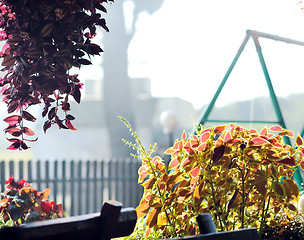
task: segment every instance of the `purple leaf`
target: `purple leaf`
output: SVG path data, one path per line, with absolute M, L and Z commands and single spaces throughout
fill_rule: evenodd
M 103 51 L 100 47 L 99 45 L 91 43 L 90 45 L 89 43 L 88 50 L 88 54 L 97 55 L 99 55 L 101 51 L 102 53 Z
M 43 109 L 42 116 L 45 117 L 47 113 L 49 108 L 47 107 L 49 106 L 45 106 Z
M 8 110 L 7 108 L 8 113 L 12 113 L 13 112 L 18 108 L 19 104 L 16 100 L 15 102 L 13 102 L 8 105 Z
M 49 111 L 48 115 L 48 119 L 51 120 L 56 116 L 56 107 L 54 107 Z
M 35 132 L 29 128 L 27 127 L 23 127 L 23 132 L 28 136 L 34 136 L 35 134 Z
M 75 87 L 75 88 L 72 94 L 71 94 L 77 103 L 80 103 L 81 99 L 81 93 L 78 87 Z
M 103 28 L 108 32 L 109 32 L 109 28 L 107 27 L 106 22 L 104 18 L 103 18 L 99 20 L 97 24 L 101 26 Z
M 43 128 L 43 129 L 46 134 L 46 130 L 50 128 L 51 126 L 51 122 L 52 121 L 48 120 L 44 123 Z
M 66 116 L 67 121 L 68 120 L 74 120 L 75 118 L 75 117 L 69 114 Z
M 23 111 L 22 113 L 22 117 L 27 120 L 30 121 L 35 122 L 36 120 L 36 118 L 26 111 Z
M 107 13 L 107 11 L 105 7 L 101 4 L 100 4 L 98 1 L 95 5 L 96 8 L 103 12 Z
M 15 150 L 19 149 L 20 146 L 20 142 L 18 142 L 20 141 L 16 142 L 10 145 L 7 149 L 10 150 Z
M 77 130 L 73 125 L 70 120 L 66 120 L 66 125 L 69 129 L 73 130 Z
M 21 148 L 25 150 L 29 148 L 24 142 L 23 140 L 21 143 Z
M 67 103 L 63 103 L 62 106 L 62 110 L 66 111 L 69 110 L 70 110 L 70 104 L 66 102 Z
M 68 129 L 68 127 L 63 124 L 63 121 L 58 118 L 58 116 L 56 116 L 55 120 L 56 118 L 56 123 L 60 129 L 63 128 L 64 129 Z
M 82 64 L 83 65 L 91 65 L 92 64 L 89 60 L 85 59 L 78 59 L 78 63 Z

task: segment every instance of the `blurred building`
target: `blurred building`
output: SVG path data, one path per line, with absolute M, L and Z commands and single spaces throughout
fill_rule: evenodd
M 45 135 L 42 130 L 42 126 L 45 119 L 38 119 L 35 125 L 35 132 L 39 138 L 36 143 L 31 143 L 31 151 L 33 159 L 73 159 L 77 160 L 113 158 L 115 154 L 111 155 L 109 148 L 109 134 L 106 127 L 105 116 L 103 105 L 103 100 L 100 82 L 96 80 L 86 80 L 81 105 L 71 101 L 71 113 L 76 119 L 72 122 L 77 129 L 76 131 L 60 129 L 55 126 L 51 127 Z M 178 124 L 176 130 L 173 134 L 173 138 L 175 139 L 181 136 L 182 131 L 191 132 L 194 123 L 193 120 L 196 114 L 192 104 L 177 97 L 156 98 L 151 95 L 151 84 L 150 79 L 132 79 L 132 88 L 133 104 L 135 111 L 135 119 L 136 131 L 146 148 L 156 142 L 158 145 L 157 150 L 160 155 L 169 145 L 169 136 L 163 133 L 162 127 L 160 123 L 160 116 L 162 112 L 167 111 L 174 112 L 177 117 Z M 128 146 L 122 145 L 128 149 Z M 129 155 L 124 157 L 130 157 Z

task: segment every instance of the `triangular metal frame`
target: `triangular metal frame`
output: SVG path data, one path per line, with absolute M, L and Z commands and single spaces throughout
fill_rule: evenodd
M 227 71 L 221 83 L 212 99 L 207 108 L 203 113 L 200 119 L 198 126 L 202 125 L 207 122 L 228 122 L 251 123 L 267 123 L 278 124 L 282 127 L 286 129 L 286 125 L 273 87 L 264 58 L 259 40 L 259 37 L 266 38 L 287 43 L 304 46 L 304 42 L 282 37 L 260 32 L 251 30 L 247 30 L 246 35 L 239 49 Z M 250 38 L 252 38 L 254 42 L 256 49 L 260 62 L 265 77 L 272 102 L 278 121 L 255 121 L 233 120 L 209 120 L 208 118 L 214 106 L 217 99 L 229 77 L 233 69 L 245 47 L 247 43 Z M 294 174 L 294 177 L 297 182 L 299 187 L 302 187 L 303 180 L 298 169 Z M 290 138 L 285 138 L 285 143 L 291 145 Z M 303 137 L 304 131 L 304 127 L 301 134 Z

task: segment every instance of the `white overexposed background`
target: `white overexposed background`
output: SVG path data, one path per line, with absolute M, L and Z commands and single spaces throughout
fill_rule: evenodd
M 210 101 L 226 72 L 244 38 L 247 29 L 254 30 L 297 40 L 304 41 L 304 13 L 296 0 L 223 0 L 213 1 L 209 0 L 165 0 L 162 8 L 152 15 L 142 14 L 137 25 L 137 33 L 129 48 L 129 72 L 132 77 L 147 77 L 152 79 L 152 92 L 154 96 L 178 96 L 193 103 L 195 107 L 199 108 Z M 262 49 L 274 88 L 278 96 L 286 96 L 292 93 L 304 92 L 304 47 L 261 39 Z M 222 92 L 218 100 L 220 106 L 232 101 L 249 99 L 255 97 L 268 95 L 268 91 L 263 74 L 252 40 L 250 39 L 225 88 L 229 89 Z

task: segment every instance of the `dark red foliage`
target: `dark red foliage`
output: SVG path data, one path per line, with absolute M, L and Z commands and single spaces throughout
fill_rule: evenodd
M 277 161 L 277 163 L 280 163 L 285 164 L 291 166 L 296 166 L 296 162 L 294 158 L 292 157 L 287 157 L 283 159 Z
M 5 182 L 7 189 L 13 189 L 11 188 L 22 189 L 23 187 L 27 187 L 29 185 L 26 180 L 22 179 L 18 182 L 17 183 L 14 179 L 14 177 L 12 174 L 11 178 L 10 176 L 6 182 Z
M 225 151 L 225 147 L 226 146 L 222 145 L 221 146 L 214 148 L 213 154 L 212 156 L 213 164 L 216 164 L 223 156 Z
M 0 0 L 0 40 L 5 40 L 6 42 L 0 54 L 0 58 L 3 58 L 1 71 L 7 72 L 0 80 L 0 91 L 7 106 L 8 113 L 16 112 L 20 115 L 14 115 L 14 119 L 5 119 L 10 126 L 4 130 L 15 137 L 21 137 L 19 141 L 13 142 L 9 149 L 28 149 L 24 141 L 29 140 L 24 138 L 23 133 L 28 133 L 32 136 L 32 131 L 24 128 L 24 120 L 35 122 L 36 118 L 26 110 L 31 106 L 40 103 L 44 104 L 42 116 L 49 116 L 43 127 L 45 132 L 51 125 L 56 124 L 61 128 L 68 129 L 75 129 L 71 122 L 71 117 L 67 118 L 67 113 L 70 109 L 69 96 L 72 96 L 77 103 L 81 103 L 81 92 L 82 84 L 76 75 L 70 75 L 69 70 L 73 67 L 79 68 L 83 65 L 91 64 L 90 56 L 98 55 L 103 51 L 99 45 L 92 43 L 91 39 L 95 36 L 97 27 L 102 27 L 105 31 L 109 31 L 105 20 L 97 10 L 106 13 L 106 8 L 101 4 L 115 1 L 113 0 L 73 0 L 69 1 L 55 0 Z M 59 110 L 63 112 L 65 118 L 59 118 L 58 114 Z M 8 130 L 12 127 L 20 130 Z

